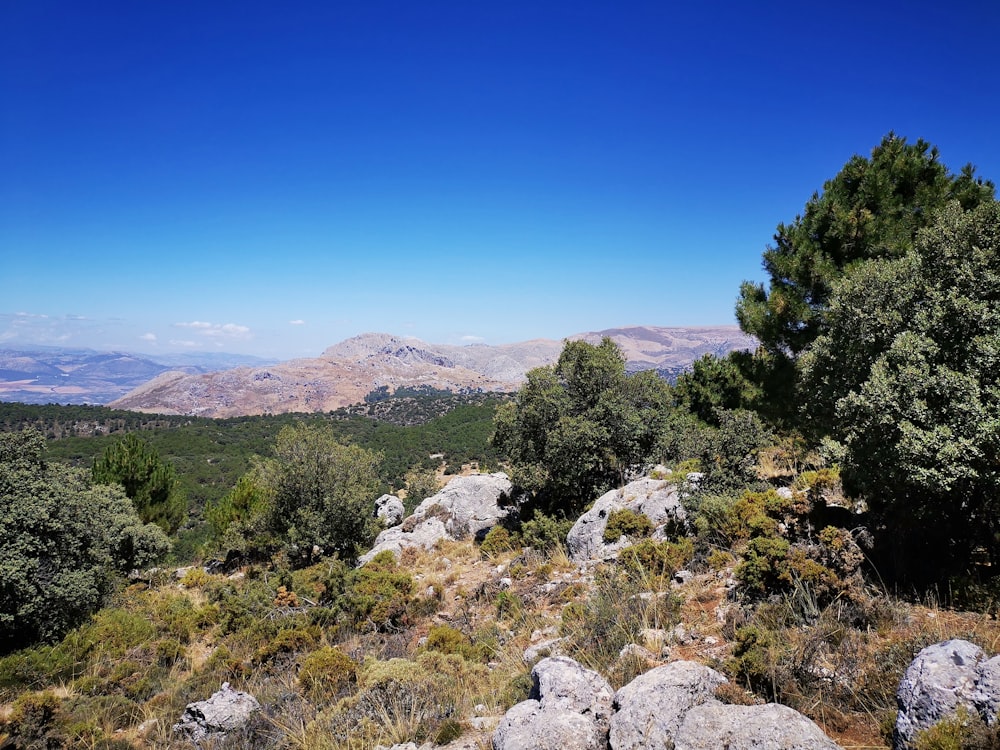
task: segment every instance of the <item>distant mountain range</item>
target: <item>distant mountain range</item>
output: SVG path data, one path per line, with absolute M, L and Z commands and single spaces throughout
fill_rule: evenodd
M 0 401 L 13 401 L 32 404 L 58 403 L 65 404 L 104 404 L 120 397 L 164 372 L 180 372 L 191 375 L 242 366 L 261 367 L 277 361 L 250 356 L 218 353 L 199 353 L 153 356 L 119 352 L 102 352 L 89 349 L 82 349 L 38 346 L 13 349 L 0 349 Z
M 374 390 L 423 387 L 456 392 L 516 390 L 529 369 L 556 362 L 564 342 L 545 338 L 505 345 L 440 345 L 383 333 L 366 333 L 330 346 L 319 358 L 297 359 L 271 365 L 252 365 L 212 372 L 169 371 L 158 374 L 108 406 L 144 412 L 222 417 L 270 413 L 328 411 L 360 402 Z M 626 355 L 629 372 L 652 369 L 671 380 L 705 353 L 722 356 L 733 350 L 753 348 L 757 343 L 734 326 L 668 328 L 643 326 L 582 333 L 567 338 L 597 343 L 606 335 L 615 341 Z

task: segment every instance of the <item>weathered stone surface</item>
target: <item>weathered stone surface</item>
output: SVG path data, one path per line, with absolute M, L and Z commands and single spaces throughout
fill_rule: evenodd
M 972 696 L 973 703 L 981 717 L 989 724 L 995 724 L 1000 713 L 1000 656 L 995 656 L 990 659 L 979 664 L 979 675 L 974 692 Z
M 533 689 L 530 697 L 540 700 L 543 709 L 547 710 L 557 708 L 586 715 L 590 717 L 599 724 L 606 724 L 611 715 L 611 707 L 614 693 L 607 681 L 595 671 L 587 669 L 571 658 L 563 656 L 556 656 L 543 659 L 532 668 Z
M 612 558 L 632 542 L 623 537 L 607 545 L 603 538 L 609 515 L 615 510 L 628 509 L 647 516 L 656 528 L 662 528 L 665 524 L 682 521 L 685 515 L 676 486 L 668 481 L 646 478 L 631 482 L 620 489 L 611 491 L 597 499 L 591 509 L 582 515 L 573 526 L 567 537 L 567 545 L 571 559 L 577 562 Z
M 375 501 L 375 509 L 376 517 L 382 522 L 385 527 L 392 527 L 401 523 L 405 512 L 403 503 L 398 497 L 388 494 L 384 494 Z
M 988 715 L 991 709 L 994 715 L 1000 698 L 996 691 L 997 666 L 994 659 L 987 661 L 981 648 L 967 641 L 955 639 L 925 647 L 905 671 L 897 692 L 898 711 L 894 737 L 894 749 L 899 750 L 910 747 L 916 733 L 933 725 L 943 718 L 953 715 L 959 708 Z
M 540 659 L 544 657 L 562 655 L 563 647 L 568 639 L 566 638 L 552 638 L 540 642 L 527 647 L 522 654 L 523 661 L 527 664 L 532 664 Z
M 610 747 L 614 750 L 633 750 L 669 747 L 687 712 L 693 707 L 714 699 L 714 689 L 727 681 L 721 673 L 699 664 L 688 661 L 677 661 L 653 669 L 637 677 L 618 691 L 614 697 L 614 705 L 617 709 L 610 722 Z
M 425 516 L 441 511 L 431 510 L 436 506 L 444 509 L 446 518 L 445 527 L 452 538 L 461 538 L 469 534 L 480 539 L 486 532 L 507 516 L 510 511 L 508 503 L 512 487 L 509 477 L 500 471 L 496 473 L 455 477 L 438 493 L 424 500 L 414 511 L 414 516 Z
M 512 707 L 504 717 L 493 736 L 492 743 L 494 750 L 527 750 L 534 748 L 541 750 L 604 750 L 613 694 L 609 684 L 597 673 L 587 669 L 568 657 L 552 657 L 541 660 L 532 670 L 533 688 L 529 699 Z
M 397 558 L 404 547 L 420 547 L 424 549 L 431 549 L 441 539 L 449 538 L 444 522 L 439 518 L 422 519 L 411 531 L 404 531 L 404 526 L 396 526 L 385 530 L 378 535 L 372 548 L 369 552 L 359 558 L 359 565 L 365 565 L 379 553 L 386 550 L 391 551 Z
M 359 565 L 364 565 L 382 551 L 390 549 L 397 558 L 402 548 L 419 547 L 430 550 L 440 539 L 461 539 L 470 534 L 479 538 L 511 512 L 511 507 L 505 505 L 513 486 L 505 473 L 496 473 L 455 477 L 438 493 L 424 500 L 401 525 L 383 530 L 377 537 L 372 549 L 358 560 Z
M 673 747 L 677 750 L 717 750 L 722 747 L 731 750 L 757 750 L 762 748 L 808 750 L 837 750 L 838 746 L 811 720 L 791 708 L 778 704 L 754 706 L 728 705 L 712 700 L 690 708 L 676 733 Z M 634 747 L 653 747 L 650 745 L 637 745 Z
M 207 738 L 220 738 L 230 732 L 242 728 L 261 707 L 258 701 L 250 694 L 232 689 L 227 681 L 223 686 L 207 700 L 188 704 L 180 722 L 173 726 L 173 732 L 184 736 L 191 741 L 198 742 Z
M 539 701 L 531 699 L 515 705 L 508 711 L 492 737 L 492 750 L 603 750 L 606 746 L 603 730 L 588 717 L 571 711 L 556 709 L 544 710 Z

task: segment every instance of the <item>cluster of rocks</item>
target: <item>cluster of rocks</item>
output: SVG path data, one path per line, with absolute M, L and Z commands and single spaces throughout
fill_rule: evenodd
M 714 697 L 716 688 L 727 681 L 719 672 L 691 661 L 677 661 L 649 670 L 615 693 L 604 678 L 567 657 L 550 657 L 539 662 L 532 670 L 533 687 L 529 698 L 509 709 L 492 737 L 493 750 L 634 750 L 670 747 L 680 750 L 705 750 L 724 747 L 734 750 L 765 747 L 810 750 L 835 750 L 838 746 L 809 719 L 790 708 L 776 704 L 747 706 L 723 704 Z
M 483 538 L 487 532 L 515 510 L 509 501 L 513 486 L 507 474 L 499 473 L 456 476 L 438 493 L 426 499 L 416 508 L 411 516 L 380 533 L 371 550 L 359 559 L 359 564 L 363 565 L 387 549 L 397 556 L 406 546 L 430 549 L 439 541 L 444 539 Z M 395 512 L 397 499 L 387 495 L 377 501 L 377 513 L 383 518 L 395 521 L 402 511 Z

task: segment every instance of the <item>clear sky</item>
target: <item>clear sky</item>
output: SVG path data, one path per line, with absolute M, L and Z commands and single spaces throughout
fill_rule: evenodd
M 807 199 L 855 153 L 867 154 L 888 131 L 935 144 L 953 172 L 972 161 L 980 174 L 1000 183 L 1000 4 L 993 0 L 810 3 L 796 2 L 410 1 L 3 0 L 0 4 L 0 346 L 47 344 L 154 352 L 201 349 L 284 357 L 317 355 L 328 345 L 363 331 L 384 331 L 444 343 L 499 343 L 628 325 L 729 325 L 741 280 L 764 280 L 759 260 L 779 221 L 792 221 Z

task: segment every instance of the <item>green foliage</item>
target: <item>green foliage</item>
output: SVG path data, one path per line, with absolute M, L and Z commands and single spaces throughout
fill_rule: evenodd
M 509 530 L 501 525 L 495 525 L 485 536 L 480 546 L 480 552 L 485 557 L 491 557 L 513 550 L 514 540 Z
M 790 224 L 779 224 L 772 245 L 763 254 L 764 267 L 770 277 L 770 287 L 744 282 L 736 312 L 743 330 L 757 337 L 768 350 L 778 354 L 800 354 L 822 332 L 834 282 L 848 268 L 860 260 L 901 257 L 910 249 L 917 231 L 931 224 L 937 211 L 955 199 L 966 209 L 993 199 L 993 184 L 976 178 L 970 164 L 955 176 L 938 160 L 938 151 L 923 140 L 910 143 L 890 132 L 872 152 L 870 158 L 855 156 L 807 202 L 804 212 Z
M 168 533 L 176 531 L 184 517 L 186 502 L 178 490 L 174 470 L 171 465 L 162 461 L 156 451 L 143 439 L 133 433 L 126 436 L 106 449 L 102 457 L 94 461 L 92 472 L 94 482 L 100 484 L 117 484 L 123 487 L 127 496 L 131 499 L 141 519 L 146 523 L 155 523 Z
M 912 741 L 913 750 L 994 750 L 1000 746 L 1000 727 L 988 725 L 979 715 L 960 706 L 954 714 L 944 718 L 929 728 L 917 732 Z
M 672 402 L 669 386 L 650 371 L 627 376 L 623 354 L 607 337 L 597 346 L 581 341 L 567 341 L 556 365 L 533 369 L 513 402 L 502 405 L 497 411 L 493 445 L 510 460 L 513 482 L 534 494 L 535 504 L 547 513 L 574 515 L 605 490 L 622 483 L 627 475 L 652 457 Z
M 432 626 L 428 633 L 426 646 L 428 650 L 437 651 L 444 654 L 456 654 L 469 661 L 478 661 L 481 656 L 480 651 L 467 636 L 460 631 L 447 625 Z
M 290 556 L 297 564 L 307 564 L 320 555 L 338 555 L 349 558 L 373 539 L 375 529 L 370 506 L 379 489 L 377 469 L 380 456 L 366 449 L 341 443 L 329 429 L 303 425 L 285 428 L 279 433 L 275 446 L 275 459 L 268 461 L 262 470 L 263 480 L 271 499 L 267 523 L 269 529 L 287 543 Z
M 441 489 L 441 484 L 434 470 L 430 469 L 411 469 L 405 474 L 406 490 L 406 505 L 408 509 L 414 508 L 425 499 L 434 495 Z
M 409 607 L 413 600 L 413 578 L 406 571 L 400 570 L 393 553 L 387 550 L 378 554 L 364 566 L 348 574 L 346 584 L 344 606 L 358 625 L 366 625 L 380 631 L 396 630 L 409 620 Z
M 564 544 L 568 534 L 574 522 L 570 519 L 554 517 L 536 511 L 531 518 L 522 522 L 519 533 L 522 546 L 532 548 L 540 552 L 549 552 Z
M 169 550 L 169 542 L 157 526 L 142 524 L 128 498 L 116 487 L 90 486 L 86 473 L 51 464 L 45 458 L 45 439 L 35 431 L 0 434 L 0 640 L 9 649 L 39 638 L 49 640 L 60 635 L 100 606 L 112 589 L 114 573 L 149 564 Z
M 653 522 L 644 514 L 625 508 L 613 510 L 609 515 L 603 536 L 603 541 L 608 544 L 614 544 L 623 535 L 632 539 L 636 539 L 649 536 L 653 530 Z
M 299 684 L 306 696 L 312 701 L 318 703 L 329 703 L 344 694 L 351 685 L 356 682 L 358 664 L 339 649 L 331 647 L 323 647 L 310 653 L 300 660 L 298 675 Z
M 941 212 L 936 223 L 919 235 L 913 252 L 901 258 L 858 265 L 835 287 L 826 330 L 803 361 L 804 382 L 822 406 L 816 418 L 817 428 L 829 431 L 846 446 L 843 471 L 847 489 L 865 497 L 892 552 L 890 572 L 925 580 L 966 570 L 973 550 L 984 549 L 994 564 L 1000 562 L 1000 477 L 994 464 L 999 440 L 996 415 L 1000 409 L 1000 204 L 990 202 L 966 213 L 956 203 Z
M 746 358 L 745 353 L 735 353 L 721 359 L 708 353 L 694 362 L 691 369 L 678 377 L 675 392 L 679 401 L 692 413 L 704 422 L 718 426 L 719 422 L 718 411 L 750 408 L 760 398 L 760 387 L 750 382 L 737 362 Z

